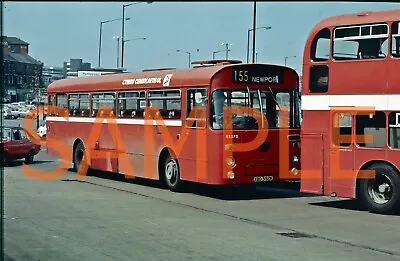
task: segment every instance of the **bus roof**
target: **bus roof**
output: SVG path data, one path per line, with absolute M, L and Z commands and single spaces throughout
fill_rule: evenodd
M 380 22 L 391 21 L 400 21 L 400 10 L 388 10 L 386 11 L 367 11 L 358 13 L 348 14 L 333 16 L 323 20 L 316 25 L 313 30 L 321 31 L 321 29 L 338 26 L 364 24 Z
M 176 87 L 182 87 L 183 84 L 185 87 L 198 86 L 204 86 L 209 85 L 212 77 L 218 72 L 224 68 L 235 66 L 237 64 L 218 64 L 214 66 L 202 66 L 190 69 L 168 70 L 151 70 L 142 72 L 130 73 L 124 73 L 110 74 L 98 76 L 58 80 L 50 84 L 47 91 L 49 93 L 63 93 L 89 91 L 109 91 L 117 86 L 118 90 L 130 90 L 133 88 L 160 88 L 168 76 L 170 82 L 167 86 L 171 88 Z M 259 66 L 271 66 L 282 67 L 294 71 L 292 68 L 271 64 L 256 64 Z M 135 79 L 140 81 L 135 83 Z M 238 64 L 244 66 L 245 64 Z

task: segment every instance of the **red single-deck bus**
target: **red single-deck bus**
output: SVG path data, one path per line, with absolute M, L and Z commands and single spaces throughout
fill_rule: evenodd
M 301 129 L 302 158 L 302 170 L 314 170 L 314 174 L 302 175 L 300 191 L 321 194 L 352 198 L 358 198 L 373 212 L 384 213 L 400 210 L 400 178 L 399 174 L 400 160 L 400 105 L 397 98 L 400 98 L 400 80 L 398 73 L 400 62 L 400 10 L 394 11 L 368 12 L 331 17 L 318 23 L 312 30 L 307 40 L 304 51 L 302 103 L 303 117 Z
M 120 154 L 114 157 L 88 159 L 90 168 L 99 170 L 126 174 L 123 169 L 120 153 L 127 155 L 135 176 L 159 180 L 173 190 L 177 190 L 184 181 L 189 181 L 210 184 L 250 184 L 280 180 L 279 173 L 279 138 L 280 126 L 286 126 L 289 153 L 283 161 L 289 162 L 289 174 L 284 178 L 296 180 L 299 167 L 300 139 L 298 74 L 292 69 L 275 65 L 253 64 L 243 64 L 239 61 L 214 61 L 198 62 L 198 67 L 182 70 L 168 69 L 145 70 L 140 73 L 126 73 L 55 81 L 48 88 L 48 104 L 67 109 L 69 114 L 68 118 L 52 114 L 47 117 L 47 139 L 51 138 L 63 141 L 70 149 L 75 171 L 79 168 L 85 150 L 98 151 L 107 151 L 111 155 Z M 120 151 L 108 129 L 104 125 L 94 146 L 89 148 L 88 141 L 100 106 L 112 108 L 126 151 Z M 170 135 L 176 144 L 185 135 L 189 133 L 180 153 L 167 146 L 161 129 L 156 126 L 150 136 L 155 139 L 146 139 L 144 115 L 146 106 L 158 108 Z M 262 112 L 268 121 L 268 125 L 256 122 L 252 116 L 244 113 L 232 115 L 233 129 L 229 135 L 233 144 L 224 144 L 224 125 L 222 119 L 223 108 L 236 105 L 254 108 Z M 268 136 L 254 148 L 248 151 L 233 151 L 230 157 L 224 158 L 223 150 L 232 150 L 232 145 L 248 143 L 257 136 L 258 129 L 269 128 Z M 285 105 L 289 108 L 288 124 L 283 125 L 279 121 L 279 112 Z M 198 133 L 206 151 L 204 159 L 198 158 L 198 145 L 196 141 Z M 154 173 L 146 173 L 145 159 L 150 153 L 154 160 L 152 165 Z M 194 106 L 204 109 L 205 114 L 194 116 L 189 116 Z M 205 164 L 205 173 L 196 173 L 199 159 Z M 56 155 L 58 153 L 49 147 L 49 153 Z M 225 164 L 232 168 L 226 173 Z M 150 152 L 145 149 L 151 146 Z M 154 121 L 153 125 L 160 124 Z

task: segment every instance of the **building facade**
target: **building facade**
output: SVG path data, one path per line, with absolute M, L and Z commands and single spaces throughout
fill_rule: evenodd
M 3 56 L 3 82 L 4 98 L 6 102 L 11 102 L 31 100 L 35 97 L 37 90 L 43 86 L 42 73 L 43 67 L 43 63 L 33 58 L 29 54 L 29 43 L 26 42 L 16 37 L 12 37 L 2 36 L 1 40 Z

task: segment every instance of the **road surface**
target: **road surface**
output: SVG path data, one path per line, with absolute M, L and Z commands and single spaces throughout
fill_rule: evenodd
M 110 175 L 95 173 L 82 179 L 77 179 L 76 174 L 66 170 L 64 175 L 54 180 L 36 180 L 24 175 L 20 161 L 5 168 L 5 260 L 52 260 L 74 261 L 123 260 L 154 261 L 158 260 L 273 261 L 355 261 L 400 260 L 400 216 L 375 215 L 359 209 L 355 201 L 301 195 L 297 190 L 277 188 L 261 188 L 253 195 L 242 193 L 237 188 L 222 189 L 191 185 L 188 192 L 176 193 L 161 189 L 153 182 L 126 180 Z M 36 158 L 36 163 L 29 167 L 45 171 L 57 168 L 59 162 L 42 151 Z

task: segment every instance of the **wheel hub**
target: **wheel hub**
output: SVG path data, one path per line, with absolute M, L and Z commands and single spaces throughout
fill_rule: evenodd
M 176 179 L 177 177 L 177 173 L 178 171 L 176 162 L 173 159 L 166 164 L 165 172 L 166 174 L 166 178 L 167 178 L 169 182 L 173 183 Z

